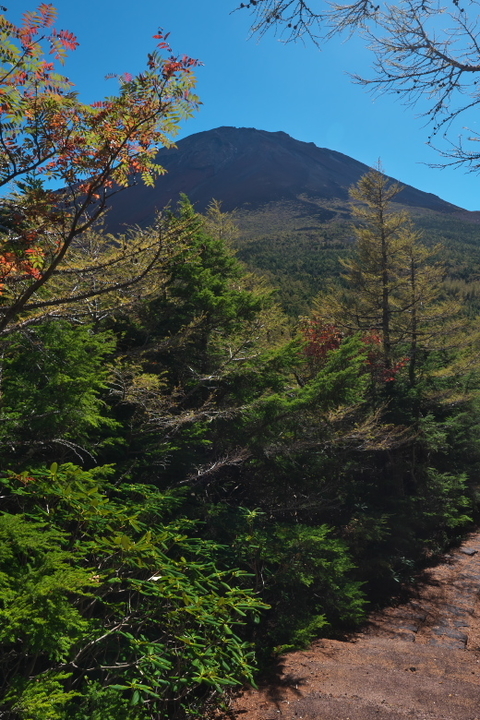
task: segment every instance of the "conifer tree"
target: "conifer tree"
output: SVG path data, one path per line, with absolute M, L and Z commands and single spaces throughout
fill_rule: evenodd
M 392 380 L 399 362 L 405 362 L 408 357 L 410 385 L 414 386 L 420 348 L 426 351 L 446 347 L 445 338 L 455 345 L 462 344 L 461 335 L 467 320 L 462 316 L 460 304 L 446 297 L 442 286 L 445 270 L 444 265 L 436 260 L 441 250 L 440 246 L 429 248 L 422 244 L 420 235 L 406 212 L 392 210 L 391 203 L 402 190 L 400 185 L 391 183 L 378 169 L 373 169 L 360 179 L 359 183 L 351 189 L 352 214 L 356 223 L 354 230 L 357 241 L 353 257 L 342 261 L 345 271 L 343 277 L 348 287 L 332 289 L 329 294 L 320 296 L 316 302 L 316 312 L 324 321 L 331 322 L 346 333 L 361 332 L 378 342 L 381 348 L 384 379 Z
M 401 292 L 403 312 L 399 313 L 396 322 L 399 337 L 404 337 L 408 359 L 409 382 L 411 387 L 415 386 L 419 354 L 440 349 L 457 348 L 465 345 L 465 331 L 467 320 L 460 303 L 454 298 L 446 294 L 443 283 L 445 272 L 444 264 L 431 260 L 440 254 L 441 246 L 428 248 L 419 242 L 419 233 L 411 232 L 410 237 L 411 242 L 405 245 L 405 282 Z
M 361 178 L 357 186 L 351 189 L 352 205 L 352 214 L 357 223 L 355 229 L 357 243 L 354 257 L 344 261 L 345 276 L 352 290 L 350 299 L 351 308 L 346 315 L 346 321 L 352 330 L 376 331 L 380 333 L 385 367 L 388 371 L 392 366 L 394 348 L 399 339 L 396 329 L 396 318 L 405 308 L 401 292 L 404 283 L 405 257 L 406 250 L 414 241 L 406 213 L 391 212 L 391 203 L 401 190 L 401 186 L 393 184 L 377 169 L 370 172 Z M 349 308 L 343 307 L 342 314 Z

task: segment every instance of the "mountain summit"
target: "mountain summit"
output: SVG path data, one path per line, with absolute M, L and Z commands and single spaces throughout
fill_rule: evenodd
M 158 178 L 153 189 L 140 184 L 115 197 L 106 223 L 111 231 L 119 231 L 131 225 L 147 226 L 153 222 L 156 211 L 164 208 L 169 202 L 176 203 L 181 193 L 185 193 L 199 211 L 203 211 L 212 199 L 221 200 L 224 211 L 239 208 L 253 209 L 270 203 L 306 197 L 315 200 L 347 200 L 349 187 L 356 183 L 369 167 L 341 153 L 294 139 L 284 132 L 270 132 L 249 128 L 221 127 L 192 135 L 179 141 L 176 148 L 159 150 L 158 159 L 168 173 Z M 397 200 L 404 205 L 447 213 L 460 212 L 459 208 L 433 195 L 406 185 Z

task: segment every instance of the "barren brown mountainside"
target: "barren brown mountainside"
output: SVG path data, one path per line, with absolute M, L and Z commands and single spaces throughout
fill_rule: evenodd
M 369 168 L 364 164 L 336 151 L 318 147 L 314 144 L 296 140 L 283 132 L 270 132 L 249 128 L 222 127 L 192 135 L 178 142 L 178 148 L 160 150 L 158 158 L 168 173 L 158 178 L 154 189 L 139 184 L 128 191 L 115 196 L 108 220 L 108 228 L 116 233 L 131 225 L 147 226 L 152 223 L 156 211 L 163 209 L 169 202 L 176 203 L 181 193 L 186 193 L 198 210 L 203 211 L 213 198 L 222 201 L 224 210 L 243 209 L 254 209 L 267 204 L 307 198 L 311 201 L 329 201 L 348 200 L 348 190 Z M 398 198 L 403 205 L 454 215 L 464 211 L 432 194 L 406 186 Z

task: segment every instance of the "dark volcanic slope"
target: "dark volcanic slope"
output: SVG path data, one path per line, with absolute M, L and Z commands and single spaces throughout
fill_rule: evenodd
M 245 207 L 252 209 L 267 203 L 294 199 L 301 195 L 323 200 L 348 198 L 348 190 L 369 168 L 365 165 L 341 153 L 296 140 L 283 132 L 270 132 L 247 128 L 222 127 L 190 136 L 178 142 L 178 149 L 160 150 L 159 160 L 169 173 L 157 179 L 155 188 L 147 188 L 141 184 L 115 197 L 108 220 L 108 226 L 111 231 L 119 231 L 132 224 L 146 226 L 152 222 L 156 212 L 171 202 L 175 203 L 182 192 L 187 194 L 198 210 L 203 211 L 213 198 L 222 201 L 224 210 Z M 398 199 L 402 204 L 447 213 L 458 212 L 459 208 L 432 195 L 406 185 Z

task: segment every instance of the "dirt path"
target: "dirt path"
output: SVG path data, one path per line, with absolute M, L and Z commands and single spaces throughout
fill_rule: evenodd
M 319 640 L 307 651 L 293 653 L 283 657 L 277 682 L 245 693 L 235 701 L 232 710 L 236 720 L 424 720 L 480 720 L 480 532 L 471 537 L 443 563 L 426 574 L 428 582 L 419 589 L 418 596 L 403 605 L 372 615 L 367 627 L 348 641 Z

